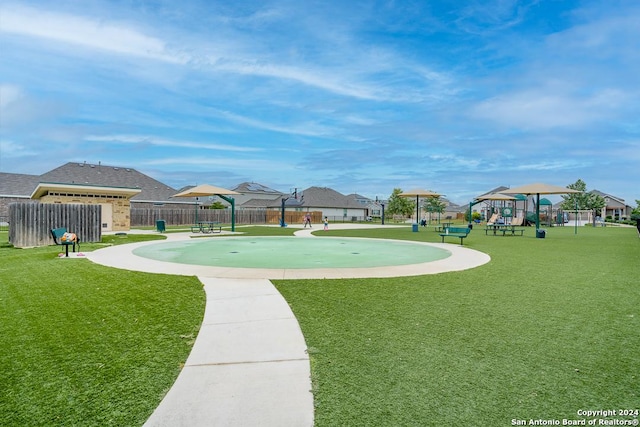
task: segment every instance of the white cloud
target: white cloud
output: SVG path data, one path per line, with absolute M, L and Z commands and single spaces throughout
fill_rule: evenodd
M 247 117 L 227 111 L 216 111 L 215 113 L 218 117 L 222 117 L 235 123 L 254 128 L 276 132 L 288 134 L 308 136 L 326 136 L 333 133 L 330 128 L 310 122 L 294 125 L 296 126 L 283 126 L 274 124 L 270 122 L 262 121 Z
M 291 81 L 342 96 L 365 100 L 403 102 L 421 102 L 426 98 L 439 99 L 441 90 L 448 94 L 449 77 L 419 64 L 414 64 L 393 52 L 380 48 L 361 50 L 354 44 L 341 45 L 339 50 L 321 49 L 311 62 L 295 55 L 275 54 L 261 43 L 256 45 L 255 40 L 229 29 L 213 29 L 199 37 L 190 36 L 174 28 L 172 42 L 150 35 L 125 22 L 111 22 L 92 17 L 13 5 L 0 8 L 3 20 L 0 31 L 60 43 L 76 45 L 103 52 L 184 65 L 190 68 Z M 382 84 L 375 74 L 386 74 L 392 85 Z M 266 11 L 262 17 L 272 19 L 279 16 L 276 11 Z M 296 49 L 297 43 L 291 43 L 290 49 Z M 275 27 L 278 22 L 270 22 Z
M 154 166 L 169 165 L 175 167 L 185 166 L 196 167 L 202 167 L 220 169 L 230 169 L 248 171 L 254 171 L 282 172 L 292 168 L 291 163 L 262 159 L 248 159 L 244 158 L 238 159 L 224 157 L 216 157 L 199 156 L 195 157 L 166 158 L 153 160 L 146 160 L 141 163 Z
M 563 93 L 552 88 L 542 88 L 538 89 L 526 89 L 519 92 L 505 94 L 480 102 L 471 109 L 472 114 L 478 118 L 491 120 L 508 127 L 531 129 L 546 129 L 560 127 L 579 127 L 588 126 L 607 119 L 624 101 L 627 95 L 617 90 L 603 89 L 599 92 L 591 95 L 576 95 L 569 93 Z
M 8 108 L 11 104 L 19 100 L 23 97 L 23 93 L 21 89 L 16 85 L 4 84 L 0 84 L 0 109 L 4 110 Z
M 171 140 L 155 136 L 147 135 L 89 135 L 84 138 L 87 141 L 97 142 L 118 143 L 148 145 L 177 148 L 188 148 L 208 150 L 233 151 L 236 152 L 250 152 L 261 151 L 261 149 L 252 147 L 221 144 L 195 142 L 189 141 Z
M 15 6 L 3 6 L 0 10 L 2 17 L 2 23 L 0 31 L 45 39 L 52 41 L 84 46 L 89 48 L 102 50 L 118 54 L 132 55 L 141 57 L 175 63 L 185 63 L 188 58 L 168 51 L 166 43 L 158 38 L 148 36 L 123 24 L 106 23 L 98 20 L 81 16 L 46 11 L 41 8 L 32 8 Z
M 28 147 L 10 140 L 0 140 L 0 159 L 3 163 L 6 158 L 17 158 L 25 156 L 29 156 L 37 154 L 37 152 Z M 4 170 L 7 165 L 1 165 L 0 170 Z

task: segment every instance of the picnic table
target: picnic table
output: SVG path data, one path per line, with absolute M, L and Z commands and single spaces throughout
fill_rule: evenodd
M 207 234 L 210 233 L 221 233 L 221 223 L 217 221 L 200 221 L 191 227 L 191 231 L 195 233 L 199 232 Z
M 441 232 L 448 228 L 450 228 L 453 224 L 453 222 L 443 222 L 438 225 L 435 226 L 435 231 L 437 232 Z
M 523 236 L 524 228 L 509 224 L 488 224 L 485 228 L 485 233 L 487 236 L 491 230 L 494 236 L 500 233 L 504 236 L 511 235 L 515 236 L 518 232 L 520 236 Z

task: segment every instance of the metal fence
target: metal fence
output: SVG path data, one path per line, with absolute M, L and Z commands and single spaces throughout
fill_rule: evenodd
M 9 230 L 9 218 L 6 216 L 0 216 L 0 232 L 7 231 Z

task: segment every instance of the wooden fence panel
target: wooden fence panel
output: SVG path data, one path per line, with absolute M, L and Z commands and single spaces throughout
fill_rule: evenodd
M 195 209 L 169 209 L 135 208 L 131 208 L 131 227 L 150 226 L 155 226 L 157 220 L 164 220 L 166 225 L 176 226 L 191 225 L 195 223 L 196 219 L 196 213 Z M 197 221 L 216 221 L 225 224 L 231 224 L 231 209 L 202 209 L 197 211 Z M 235 214 L 236 220 L 236 224 L 266 224 L 266 210 L 236 210 Z
M 157 220 L 164 220 L 166 226 L 177 226 L 192 225 L 196 220 L 196 213 L 195 209 L 137 208 L 131 208 L 131 227 L 151 226 L 155 226 Z M 235 215 L 236 224 L 246 225 L 255 224 L 280 224 L 281 210 L 247 209 L 236 210 Z M 216 221 L 225 224 L 231 224 L 231 209 L 202 209 L 197 211 L 197 217 L 198 221 Z M 285 211 L 285 222 L 289 224 L 302 224 L 304 215 L 308 212 L 294 211 Z M 311 216 L 312 223 L 319 224 L 322 222 L 322 212 L 318 211 L 309 212 Z
M 309 212 L 295 211 L 285 211 L 285 224 L 303 224 L 304 217 L 308 212 L 311 216 L 311 220 L 312 224 L 320 224 L 322 221 L 322 212 L 318 211 Z M 279 224 L 282 214 L 281 210 L 271 210 L 267 212 L 266 223 L 271 224 Z
M 9 207 L 9 242 L 19 248 L 51 245 L 54 244 L 50 229 L 64 227 L 69 231 L 78 234 L 80 242 L 101 242 L 101 206 L 97 205 L 73 204 L 18 203 L 17 203 L 11 203 Z

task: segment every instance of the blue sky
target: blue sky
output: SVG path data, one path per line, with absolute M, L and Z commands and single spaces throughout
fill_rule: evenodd
M 0 172 L 40 174 L 69 161 L 132 167 L 174 187 L 205 183 L 231 188 L 244 181 L 254 181 L 284 192 L 322 185 L 347 194 L 355 192 L 370 197 L 387 198 L 394 189 L 426 188 L 440 193 L 460 204 L 499 185 L 516 186 L 538 181 L 565 186 L 581 178 L 589 187 L 620 196 L 633 206 L 640 195 L 640 3 L 636 1 L 509 0 L 445 1 L 324 1 L 116 0 L 5 1 L 0 6 Z

